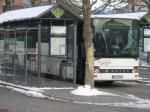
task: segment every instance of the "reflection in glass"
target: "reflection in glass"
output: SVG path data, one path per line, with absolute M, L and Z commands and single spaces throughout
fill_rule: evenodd
M 0 74 L 0 80 L 4 80 L 3 79 L 2 66 L 4 58 L 4 30 L 0 30 L 0 72 L 1 76 Z
M 106 20 L 100 19 L 96 19 L 94 20 L 95 24 L 95 35 L 93 40 L 94 44 L 94 53 L 95 57 L 99 57 L 103 56 L 108 57 L 124 57 L 129 56 L 134 57 L 138 56 L 138 28 L 132 26 L 130 20 L 124 20 L 120 21 L 116 19 L 115 20 L 109 19 L 104 19 Z
M 18 60 L 16 61 L 15 62 L 15 70 L 16 68 L 15 75 L 15 79 L 17 83 L 21 84 L 25 84 L 25 80 L 26 80 L 25 74 L 27 74 L 26 71 L 26 59 L 25 55 L 26 57 L 25 49 L 26 45 L 25 47 L 26 43 L 25 45 L 26 39 L 26 32 L 25 28 L 24 30 L 19 29 L 17 30 L 16 31 L 16 55 L 15 60 Z
M 37 73 L 37 58 L 38 44 L 38 30 L 36 29 L 30 29 L 28 30 L 27 45 L 27 64 L 28 68 L 32 71 L 36 71 Z
M 4 49 L 4 31 L 2 30 L 0 30 L 0 54 L 3 53 Z
M 15 38 L 15 30 L 11 29 L 9 29 L 5 32 L 4 47 L 4 56 L 3 61 L 1 65 L 2 69 L 2 73 L 4 77 L 4 80 L 7 82 L 12 82 L 14 81 L 15 71 L 15 62 L 19 61 L 17 59 L 16 61 L 15 48 L 16 41 Z

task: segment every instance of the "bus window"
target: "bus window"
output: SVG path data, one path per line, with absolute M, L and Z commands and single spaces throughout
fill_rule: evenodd
M 96 19 L 95 28 L 95 35 L 93 40 L 94 46 L 94 56 L 98 58 L 99 57 L 133 57 L 137 57 L 138 55 L 138 28 L 131 27 L 133 26 L 131 25 L 124 25 L 123 21 L 122 23 L 116 22 L 118 20 L 111 21 L 109 21 L 103 22 L 102 19 Z M 115 21 L 115 24 L 110 22 L 114 22 Z M 100 23 L 101 22 L 103 23 Z
M 111 53 L 115 55 L 120 53 L 123 48 L 123 39 L 121 34 L 117 33 L 118 34 L 113 34 L 112 38 L 111 47 Z

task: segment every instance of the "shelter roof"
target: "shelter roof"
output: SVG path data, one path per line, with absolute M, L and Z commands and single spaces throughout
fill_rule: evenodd
M 123 19 L 129 19 L 140 20 L 144 18 L 148 13 L 149 12 L 136 12 L 134 13 L 127 13 L 115 14 L 101 15 L 92 15 L 92 18 L 110 18 Z
M 80 19 L 81 19 L 81 16 L 71 9 L 69 9 L 69 7 L 64 4 L 57 4 L 59 5 L 54 4 L 50 4 L 50 5 L 39 6 L 27 8 L 14 10 L 9 11 L 5 12 L 0 15 L 0 24 L 4 23 L 5 22 L 10 22 L 24 20 L 33 19 L 37 19 L 39 18 L 50 11 L 55 7 L 60 6 L 62 7 L 75 16 Z

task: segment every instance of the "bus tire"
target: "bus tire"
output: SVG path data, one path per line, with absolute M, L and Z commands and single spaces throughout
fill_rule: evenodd
M 59 71 L 60 79 L 61 80 L 66 80 L 67 78 L 67 73 L 65 71 L 67 70 L 65 70 L 67 66 L 67 62 L 63 61 L 62 61 L 60 65 Z
M 107 84 L 113 84 L 115 82 L 113 81 L 105 81 L 102 83 Z

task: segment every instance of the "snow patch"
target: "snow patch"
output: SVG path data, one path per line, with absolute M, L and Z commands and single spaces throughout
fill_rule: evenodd
M 121 103 L 117 103 L 111 104 L 109 105 L 115 106 L 128 107 L 136 108 L 143 109 L 150 109 L 150 100 L 146 99 L 144 99 L 137 97 L 133 95 L 127 95 L 126 99 L 127 98 L 134 100 L 135 100 L 135 102 Z
M 133 13 L 127 13 L 113 14 L 109 14 L 105 15 L 107 14 L 99 15 L 92 15 L 92 18 L 116 18 L 129 19 L 133 19 L 140 20 L 143 16 L 147 14 L 147 12 L 137 12 Z
M 146 99 L 142 99 L 133 95 L 128 94 L 124 96 L 118 95 L 119 97 L 123 97 L 134 101 L 127 102 L 123 102 L 109 103 L 110 102 L 106 103 L 102 103 L 88 102 L 83 102 L 73 101 L 73 103 L 81 104 L 98 105 L 112 106 L 121 107 L 128 107 L 142 109 L 150 109 L 150 100 Z M 101 91 L 99 91 L 96 89 L 91 89 L 90 86 L 86 85 L 86 86 L 83 87 L 83 86 L 78 87 L 76 90 L 70 92 L 72 93 L 72 94 L 85 96 L 89 96 L 104 95 L 109 95 L 118 96 L 110 93 L 109 93 Z M 39 91 L 33 91 L 35 90 L 48 89 L 52 89 L 54 88 L 33 88 L 25 87 L 28 88 L 29 90 L 21 88 L 13 87 L 9 85 L 7 86 L 0 85 L 0 87 L 6 87 L 13 90 L 14 91 L 19 92 L 28 96 L 36 97 L 41 98 L 50 98 L 46 96 L 41 93 L 37 92 Z M 57 100 L 66 101 L 66 100 L 51 98 Z M 1 84 L 2 82 L 6 84 L 9 84 L 2 81 L 0 81 Z M 55 88 L 55 89 L 59 89 L 59 88 Z M 34 90 L 31 90 L 29 89 L 33 89 Z M 60 88 L 60 89 L 64 89 L 62 88 Z M 12 83 L 11 85 L 13 85 Z
M 84 102 L 74 101 L 74 103 L 78 104 L 82 104 L 87 105 L 85 104 L 92 105 L 107 106 L 123 107 L 129 108 L 128 107 L 132 108 L 145 109 L 150 109 L 150 100 L 144 99 L 139 98 L 133 95 L 129 95 L 125 96 L 119 96 L 122 97 L 127 98 L 135 101 L 126 102 L 122 102 L 110 103 L 102 103 L 88 102 Z
M 19 92 L 28 96 L 36 97 L 41 98 L 48 98 L 46 96 L 41 93 L 40 92 L 42 91 L 37 88 L 33 87 L 34 88 L 27 87 L 19 86 L 9 83 L 2 81 L 0 81 L 0 83 L 4 84 L 7 86 L 1 85 L 0 86 L 1 87 L 5 87 L 14 91 Z
M 14 91 L 22 93 L 28 96 L 36 97 L 41 98 L 46 98 L 46 96 L 41 93 L 37 93 L 39 92 L 29 90 L 29 91 L 17 88 L 14 88 L 13 86 L 12 90 L 14 90 Z
M 70 90 L 75 88 L 72 87 L 59 87 L 61 88 L 55 87 L 43 87 L 41 88 L 37 88 L 40 90 Z
M 38 17 L 42 14 L 46 12 L 54 6 L 53 4 L 51 5 L 40 6 L 34 7 L 21 9 L 17 10 L 7 11 L 1 14 L 0 17 L 0 23 L 11 21 L 14 21 L 27 19 L 36 18 Z
M 94 88 L 95 89 L 91 89 L 90 86 L 85 85 L 87 86 L 82 87 L 84 86 L 80 86 L 76 89 L 72 91 L 71 90 L 71 94 L 82 96 L 91 96 L 104 95 L 111 95 L 115 96 L 113 94 L 101 91 L 98 90 Z
M 7 85 L 7 87 L 10 86 L 11 88 L 11 86 L 24 89 L 38 92 L 44 92 L 44 90 L 62 90 L 60 89 L 67 90 L 75 89 L 72 87 L 59 87 L 61 88 L 55 87 L 39 87 L 41 88 L 34 87 L 30 87 L 17 85 L 3 81 L 0 80 L 0 83 L 3 84 Z
M 140 63 L 140 67 L 145 67 L 150 68 L 150 65 L 146 62 L 141 60 Z
M 138 81 L 145 82 L 150 82 L 150 78 L 145 78 L 141 77 L 143 78 L 138 79 Z

